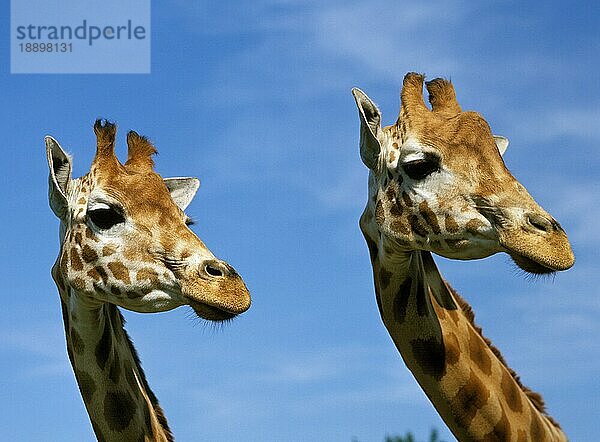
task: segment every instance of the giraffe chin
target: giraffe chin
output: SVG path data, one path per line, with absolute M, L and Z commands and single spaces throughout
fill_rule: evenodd
M 518 267 L 524 271 L 531 274 L 540 275 L 555 273 L 557 270 L 543 265 L 537 262 L 530 258 L 517 254 L 513 253 L 509 253 L 509 255 Z
M 573 266 L 575 258 L 568 240 L 565 233 L 561 230 L 556 232 L 548 233 L 525 234 L 521 231 L 499 231 L 499 244 L 505 252 L 509 254 L 514 262 L 523 270 L 527 273 L 541 275 L 567 270 Z
M 196 314 L 198 316 L 209 321 L 220 322 L 226 321 L 234 318 L 237 314 L 226 311 L 214 306 L 199 302 L 188 299 L 188 302 Z

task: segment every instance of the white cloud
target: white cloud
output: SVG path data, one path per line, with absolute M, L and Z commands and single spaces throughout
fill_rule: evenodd
M 356 2 L 322 9 L 316 15 L 315 39 L 318 47 L 331 57 L 346 59 L 367 70 L 370 78 L 374 75 L 397 84 L 407 70 L 413 70 L 444 74 L 452 73 L 457 74 L 461 69 L 462 59 L 454 55 L 454 51 L 444 34 L 447 29 L 460 23 L 465 14 L 465 6 L 455 2 L 451 4 L 436 2 L 404 2 L 391 5 L 387 2 Z

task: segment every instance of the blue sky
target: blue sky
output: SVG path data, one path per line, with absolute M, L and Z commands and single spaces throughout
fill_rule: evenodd
M 504 254 L 480 261 L 456 262 L 436 257 L 443 275 L 473 304 L 479 323 L 528 386 L 543 393 L 552 415 L 561 423 L 572 441 L 595 440 L 600 432 L 600 321 L 599 273 L 600 149 L 599 6 L 592 2 L 484 2 L 306 1 L 200 2 L 152 2 L 152 73 L 148 75 L 10 75 L 9 39 L 0 40 L 0 120 L 4 158 L 0 167 L 5 208 L 1 219 L 3 303 L 0 313 L 0 434 L 4 440 L 92 440 L 91 429 L 66 354 L 58 296 L 49 274 L 58 250 L 58 223 L 47 204 L 47 169 L 42 137 L 50 133 L 75 157 L 74 176 L 86 173 L 94 153 L 93 121 L 100 116 L 116 121 L 120 126 L 119 150 L 124 155 L 124 133 L 131 128 L 150 137 L 158 147 L 157 170 L 164 176 L 198 175 L 203 185 L 188 211 L 197 222 L 194 229 L 214 253 L 234 265 L 254 295 L 252 310 L 220 330 L 191 319 L 185 308 L 152 316 L 126 312 L 127 327 L 140 354 L 148 379 L 164 408 L 177 440 L 246 441 L 382 441 L 385 435 L 411 430 L 423 438 L 435 426 L 446 440 L 453 440 L 402 362 L 378 317 L 367 250 L 357 225 L 366 198 L 368 174 L 358 155 L 358 119 L 350 88 L 360 86 L 381 108 L 386 125 L 396 120 L 402 78 L 408 70 L 452 78 L 462 107 L 482 112 L 494 130 L 512 140 L 504 161 L 540 204 L 559 220 L 570 237 L 577 259 L 575 267 L 550 279 L 527 279 Z M 8 8 L 4 4 L 0 26 L 8 30 Z

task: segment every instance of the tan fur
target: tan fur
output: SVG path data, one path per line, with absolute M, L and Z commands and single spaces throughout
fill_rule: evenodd
M 475 259 L 502 251 L 509 253 L 520 267 L 529 272 L 542 273 L 566 269 L 573 265 L 574 257 L 566 235 L 558 223 L 542 209 L 506 168 L 489 126 L 479 113 L 461 110 L 452 83 L 441 78 L 426 83 L 431 111 L 423 99 L 424 75 L 410 73 L 404 78 L 399 116 L 396 124 L 381 128 L 379 110 L 361 90 L 354 91 L 361 121 L 361 158 L 370 170 L 368 201 L 360 223 L 371 256 L 377 302 L 384 323 L 406 364 L 458 440 L 541 440 L 564 441 L 566 437 L 558 425 L 546 412 L 542 396 L 524 386 L 517 375 L 476 324 L 472 309 L 441 277 L 429 252 L 434 252 L 450 258 Z
M 438 78 L 426 83 L 426 86 L 429 93 L 429 101 L 434 112 L 447 112 L 453 114 L 461 113 L 461 108 L 456 99 L 456 95 L 453 87 L 451 83 L 444 79 Z
M 250 308 L 250 295 L 241 278 L 231 266 L 216 258 L 186 224 L 188 218 L 182 210 L 188 203 L 174 200 L 163 178 L 153 170 L 155 149 L 148 139 L 132 131 L 128 135 L 128 161 L 122 165 L 115 155 L 116 124 L 99 120 L 93 125 L 97 140 L 96 153 L 89 174 L 73 181 L 70 176 L 70 159 L 51 137 L 46 139 L 50 176 L 50 204 L 61 221 L 61 248 L 51 273 L 60 292 L 68 354 L 93 428 L 98 439 L 107 441 L 140 440 L 173 441 L 164 413 L 148 384 L 137 354 L 124 328 L 124 321 L 117 306 L 141 312 L 165 311 L 187 304 L 203 319 L 218 321 L 230 319 Z M 197 179 L 180 178 L 179 185 L 191 200 L 197 188 Z
M 523 392 L 535 407 L 539 411 L 558 428 L 561 426 L 550 416 L 546 412 L 545 403 L 541 394 L 535 392 L 523 385 L 518 375 L 513 369 L 509 367 L 505 359 L 498 348 L 494 346 L 490 340 L 483 334 L 482 328 L 477 325 L 475 321 L 475 314 L 472 308 L 459 294 L 454 288 L 447 284 L 450 289 L 460 308 L 474 329 L 482 338 L 492 352 L 505 367 Z
M 152 157 L 156 152 L 155 148 L 149 140 L 145 137 L 141 136 L 134 131 L 130 131 L 127 135 L 128 153 L 128 159 L 125 164 L 125 168 L 138 172 L 138 173 L 145 170 L 150 172 L 153 168 L 154 164 Z

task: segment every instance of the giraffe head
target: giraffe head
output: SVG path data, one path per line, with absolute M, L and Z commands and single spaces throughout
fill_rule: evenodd
M 199 187 L 197 178 L 163 178 L 153 170 L 152 155 L 156 152 L 149 140 L 132 131 L 127 134 L 128 160 L 122 165 L 114 154 L 116 125 L 98 120 L 94 126 L 97 142 L 97 150 L 89 173 L 77 179 L 71 179 L 71 159 L 52 137 L 46 137 L 47 157 L 50 169 L 49 184 L 50 206 L 61 222 L 61 250 L 52 274 L 60 288 L 70 288 L 83 295 L 90 303 L 107 302 L 138 312 L 166 311 L 182 305 L 190 305 L 197 315 L 208 320 L 220 321 L 228 319 L 247 310 L 250 305 L 250 295 L 241 278 L 229 264 L 216 258 L 204 244 L 189 228 L 190 221 L 184 212 Z
M 426 83 L 431 109 L 426 106 L 423 97 L 424 76 L 410 72 L 405 76 L 401 96 L 401 110 L 396 124 L 385 127 L 381 127 L 381 115 L 375 104 L 360 89 L 353 89 L 361 123 L 360 148 L 362 160 L 370 170 L 368 205 L 361 219 L 361 229 L 372 238 L 385 237 L 394 245 L 406 250 L 427 250 L 449 258 L 462 259 L 482 258 L 498 252 L 507 252 L 519 267 L 530 273 L 547 273 L 572 267 L 574 257 L 566 235 L 558 222 L 539 206 L 526 190 L 508 171 L 501 156 L 509 143 L 505 138 L 493 135 L 486 121 L 478 113 L 461 111 L 451 82 L 438 78 Z

